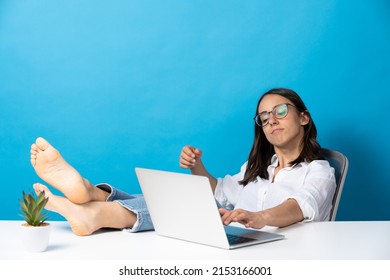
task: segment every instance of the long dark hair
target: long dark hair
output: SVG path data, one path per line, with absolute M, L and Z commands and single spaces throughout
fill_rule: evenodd
M 289 163 L 292 166 L 301 162 L 306 161 L 310 162 L 314 160 L 323 159 L 320 145 L 317 140 L 317 130 L 313 120 L 312 120 L 311 116 L 304 103 L 297 93 L 292 90 L 284 88 L 276 88 L 268 91 L 262 95 L 257 104 L 255 116 L 258 114 L 258 108 L 260 103 L 265 96 L 272 94 L 279 95 L 287 99 L 301 112 L 305 113 L 309 118 L 309 123 L 304 126 L 304 136 L 302 140 L 302 149 L 300 154 L 296 159 Z M 253 181 L 256 181 L 258 176 L 264 179 L 269 179 L 267 168 L 271 163 L 271 159 L 275 152 L 273 145 L 267 140 L 262 128 L 254 123 L 254 141 L 250 152 L 248 158 L 246 170 L 244 177 L 239 183 L 244 186 Z

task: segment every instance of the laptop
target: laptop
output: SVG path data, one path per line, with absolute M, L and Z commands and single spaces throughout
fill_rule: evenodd
M 226 226 L 222 223 L 217 204 L 212 191 L 208 177 L 189 174 L 142 168 L 136 167 L 135 171 L 156 232 L 158 235 L 211 246 L 227 249 L 231 249 L 283 239 L 284 235 L 232 226 Z

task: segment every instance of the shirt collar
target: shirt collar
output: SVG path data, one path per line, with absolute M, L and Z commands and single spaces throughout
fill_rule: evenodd
M 271 159 L 271 163 L 270 166 L 275 167 L 277 167 L 278 163 L 278 158 L 276 154 L 274 154 Z
M 271 159 L 271 163 L 268 168 L 276 168 L 278 166 L 278 162 L 279 162 L 278 158 L 276 154 L 274 154 Z M 295 164 L 292 166 L 283 168 L 283 169 L 288 170 L 290 170 L 295 167 L 307 163 L 306 160 L 303 162 L 301 162 L 297 164 Z

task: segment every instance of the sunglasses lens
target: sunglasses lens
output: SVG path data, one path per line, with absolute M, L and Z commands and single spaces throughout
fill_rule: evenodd
M 286 116 L 288 112 L 288 105 L 286 104 L 283 104 L 276 106 L 274 109 L 273 113 L 276 118 L 282 118 Z
M 260 126 L 266 126 L 264 125 L 268 124 L 269 120 L 269 113 L 263 113 L 259 115 L 260 122 Z
M 254 118 L 256 125 L 261 126 L 262 126 L 262 123 L 259 115 L 255 115 L 257 116 Z

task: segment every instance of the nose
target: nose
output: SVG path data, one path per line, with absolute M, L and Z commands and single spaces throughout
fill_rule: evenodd
M 271 113 L 269 117 L 269 124 L 272 125 L 278 124 L 278 119 L 274 116 L 275 115 Z

